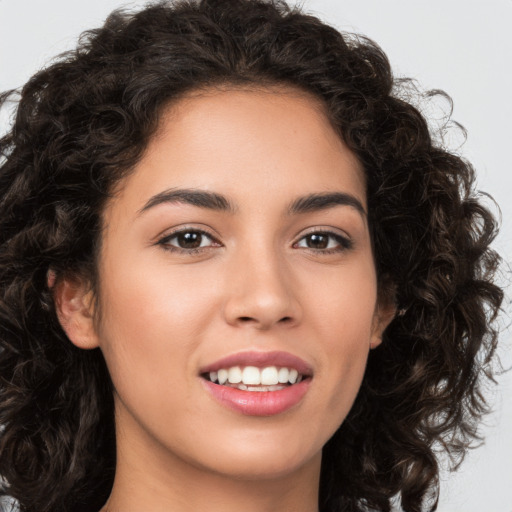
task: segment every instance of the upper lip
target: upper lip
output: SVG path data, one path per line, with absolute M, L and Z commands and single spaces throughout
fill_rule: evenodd
M 260 368 L 271 366 L 281 367 L 294 368 L 303 376 L 311 376 L 313 372 L 311 366 L 301 358 L 290 353 L 282 351 L 271 351 L 267 352 L 259 351 L 244 351 L 227 356 L 205 366 L 200 369 L 200 374 L 207 373 L 221 369 L 225 369 L 236 366 L 244 367 L 247 366 L 254 366 Z

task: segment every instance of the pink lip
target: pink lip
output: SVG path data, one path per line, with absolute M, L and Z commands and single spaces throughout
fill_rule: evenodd
M 277 391 L 246 391 L 214 383 L 201 377 L 202 383 L 210 394 L 222 404 L 231 409 L 246 415 L 257 416 L 270 416 L 283 413 L 299 403 L 303 398 L 309 388 L 313 371 L 310 365 L 300 358 L 289 353 L 280 351 L 265 352 L 255 351 L 247 351 L 230 355 L 201 368 L 200 375 L 224 368 L 225 369 L 235 366 L 255 366 L 261 368 L 269 366 L 295 368 L 304 378 L 300 383 L 294 384 Z
M 271 366 L 294 368 L 301 374 L 305 376 L 311 376 L 313 373 L 311 366 L 300 358 L 287 352 L 277 351 L 268 352 L 252 351 L 247 351 L 230 355 L 201 368 L 200 373 L 203 374 L 225 368 L 225 369 L 236 366 L 254 366 L 260 368 Z
M 308 389 L 312 378 L 308 378 L 298 383 L 277 391 L 246 391 L 216 384 L 205 379 L 201 379 L 202 383 L 210 394 L 221 403 L 229 408 L 245 415 L 254 416 L 270 416 L 282 413 L 290 409 L 301 401 Z

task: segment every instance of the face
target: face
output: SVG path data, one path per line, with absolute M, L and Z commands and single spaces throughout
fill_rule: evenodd
M 334 132 L 317 100 L 292 89 L 268 90 L 214 90 L 189 95 L 165 111 L 159 130 L 131 175 L 124 182 L 104 213 L 103 243 L 99 261 L 101 319 L 95 327 L 94 338 L 105 356 L 115 389 L 118 442 L 135 443 L 157 464 L 173 464 L 174 460 L 220 474 L 251 478 L 287 474 L 310 464 L 318 466 L 322 447 L 347 416 L 360 386 L 370 346 L 378 344 L 386 322 L 377 302 L 376 276 L 367 221 L 364 173 L 359 163 Z

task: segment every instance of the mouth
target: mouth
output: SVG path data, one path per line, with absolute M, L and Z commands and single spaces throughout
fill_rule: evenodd
M 284 352 L 262 352 L 254 351 L 234 354 L 202 368 L 199 374 L 206 390 L 217 402 L 241 414 L 253 416 L 271 416 L 283 413 L 299 405 L 309 389 L 313 375 L 312 369 L 306 362 L 294 355 Z
M 233 366 L 228 368 L 221 368 L 216 371 L 201 374 L 201 377 L 215 384 L 238 389 L 244 391 L 255 392 L 278 391 L 299 383 L 308 376 L 301 373 L 296 368 L 290 367 L 286 367 L 268 366 L 261 368 L 254 366 Z

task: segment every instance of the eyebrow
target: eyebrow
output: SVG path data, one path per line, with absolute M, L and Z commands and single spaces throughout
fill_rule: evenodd
M 165 203 L 184 203 L 199 207 L 218 211 L 222 211 L 232 213 L 236 210 L 235 206 L 225 197 L 214 192 L 205 191 L 190 189 L 169 189 L 151 197 L 144 206 L 138 213 L 139 215 L 156 206 Z
M 138 215 L 158 205 L 165 203 L 184 203 L 203 208 L 230 213 L 234 213 L 237 209 L 235 205 L 223 195 L 213 192 L 191 189 L 169 189 L 155 195 L 150 198 L 143 207 L 139 210 Z M 340 205 L 354 207 L 365 219 L 367 214 L 361 202 L 355 196 L 342 192 L 329 192 L 325 193 L 314 193 L 300 197 L 293 201 L 288 208 L 288 215 L 300 214 L 319 211 L 334 207 Z
M 362 217 L 366 219 L 367 213 L 362 204 L 355 196 L 346 193 L 338 192 L 329 192 L 327 193 L 315 193 L 299 198 L 292 203 L 288 210 L 290 214 L 299 214 L 324 210 L 338 205 L 349 206 L 355 209 L 360 213 Z

